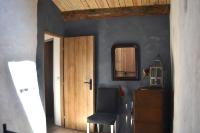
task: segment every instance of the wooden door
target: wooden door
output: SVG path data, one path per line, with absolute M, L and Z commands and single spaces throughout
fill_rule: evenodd
M 94 37 L 92 36 L 83 36 L 79 37 L 68 37 L 64 39 L 64 103 L 65 123 L 65 127 L 67 128 L 79 130 L 86 131 L 87 117 L 93 114 L 94 110 Z M 89 82 L 91 79 L 92 83 L 93 84 L 83 83 L 85 82 Z M 91 130 L 93 130 L 93 128 L 91 125 Z

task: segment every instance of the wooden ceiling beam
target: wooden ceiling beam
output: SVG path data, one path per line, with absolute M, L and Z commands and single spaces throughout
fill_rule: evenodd
M 144 6 L 124 7 L 120 8 L 116 8 L 98 9 L 81 10 L 71 11 L 66 11 L 62 13 L 63 17 L 65 21 L 74 20 L 91 19 L 99 19 L 115 17 L 130 16 L 143 16 L 160 15 L 168 15 L 170 11 L 170 5 L 168 4 L 164 5 L 160 5 Z

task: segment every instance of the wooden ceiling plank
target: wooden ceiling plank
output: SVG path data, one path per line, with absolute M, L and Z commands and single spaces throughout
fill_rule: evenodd
M 71 9 L 69 10 L 84 10 L 85 8 L 82 2 L 80 1 L 82 0 L 63 0 L 67 2 L 65 3 L 68 3 L 68 5 Z
M 78 2 L 80 7 L 82 8 L 80 9 L 86 9 L 82 2 L 82 0 L 77 0 L 77 2 Z
M 110 8 L 110 6 L 108 0 L 106 0 L 107 3 L 109 8 Z
M 54 4 L 58 7 L 61 12 L 67 11 L 82 10 L 92 9 L 105 8 L 112 8 L 121 7 L 138 6 L 144 6 L 161 4 L 170 4 L 170 0 L 52 0 Z
M 154 0 L 149 0 L 148 3 L 150 5 L 154 5 L 152 1 Z
M 98 4 L 96 0 L 93 1 L 96 3 L 96 4 L 98 8 L 96 9 L 100 9 L 101 7 L 99 4 L 99 2 Z
M 145 0 L 147 4 L 150 3 L 151 0 Z
M 110 8 L 114 8 L 115 6 L 114 1 L 112 0 L 107 0 L 108 3 Z
M 75 10 L 83 10 L 84 8 L 84 7 L 81 1 L 79 0 L 67 0 L 70 5 L 72 5 L 74 11 Z
M 152 2 L 152 0 L 148 0 L 148 5 L 154 5 Z
M 149 5 L 150 4 L 150 0 L 146 0 L 145 3 L 146 1 L 145 5 Z
M 157 0 L 156 3 L 158 6 L 160 2 L 160 0 Z
M 136 6 L 137 6 L 137 1 L 135 0 L 131 0 L 133 1 L 133 5 Z
M 149 5 L 149 0 L 142 0 L 142 6 Z
M 99 9 L 94 9 L 78 11 L 67 11 L 62 13 L 65 21 L 72 20 L 90 19 L 110 18 L 113 17 L 131 16 L 139 16 L 156 15 L 169 15 L 170 9 L 170 5 L 156 5 L 152 6 L 139 6 L 131 7 L 117 8 Z
M 72 4 L 67 0 L 59 0 L 62 1 L 63 5 L 65 5 L 67 11 L 75 10 Z
M 65 9 L 66 9 L 63 5 L 59 0 L 52 0 L 54 4 L 58 7 L 61 12 L 66 11 Z
M 119 1 L 120 0 L 114 0 L 116 7 L 121 7 Z
M 106 0 L 95 0 L 99 8 L 109 8 L 109 6 Z
M 66 11 L 71 11 L 72 10 L 72 6 L 68 4 L 69 3 L 65 0 L 57 0 L 60 1 L 65 8 Z
M 133 6 L 133 1 L 131 0 L 125 0 L 125 4 L 127 8 L 128 7 Z
M 120 7 L 126 7 L 125 0 L 118 0 L 119 2 Z
M 150 0 L 150 5 L 154 5 L 158 4 L 158 0 Z
M 117 0 L 107 0 L 108 3 L 110 8 L 120 7 L 119 1 Z
M 90 8 L 86 0 L 81 0 L 82 3 L 84 7 L 84 9 L 90 9 Z
M 92 9 L 98 9 L 98 5 L 96 4 L 95 0 L 86 0 L 91 10 Z
M 149 0 L 143 0 L 142 3 L 142 5 L 150 5 L 150 4 Z
M 169 4 L 169 0 L 165 0 L 166 2 L 164 3 Z
M 159 4 L 166 4 L 166 0 L 159 0 Z
M 67 0 L 60 0 L 64 2 L 62 3 L 65 3 L 66 6 L 67 4 L 68 10 L 68 11 L 75 10 L 74 6 L 72 5 L 71 1 Z
M 137 4 L 137 6 L 141 6 L 142 5 L 142 1 L 140 0 L 136 0 Z
M 114 0 L 115 6 L 116 7 L 120 7 L 120 5 L 119 0 Z
M 97 8 L 102 8 L 102 6 L 99 2 L 98 0 L 93 0 L 95 1 L 97 6 L 99 7 Z

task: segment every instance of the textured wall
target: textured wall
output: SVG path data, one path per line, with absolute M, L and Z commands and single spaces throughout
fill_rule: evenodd
M 5 0 L 0 0 L 0 53 L 1 51 L 0 58 L 0 132 L 2 132 L 2 124 L 7 123 L 9 129 L 20 133 L 28 133 L 32 132 L 24 111 L 22 106 L 20 102 L 13 84 L 10 73 L 8 67 L 8 61 L 12 61 L 31 60 L 35 61 L 36 56 L 37 38 L 37 0 L 9 0 L 3 1 Z
M 151 60 L 158 54 L 160 54 L 163 60 L 165 66 L 166 72 L 166 79 L 167 77 L 166 85 L 169 85 L 170 69 L 170 60 L 169 27 L 169 20 L 168 16 L 148 16 L 144 17 L 129 17 L 113 19 L 101 20 L 95 20 L 75 22 L 69 22 L 65 23 L 65 36 L 71 36 L 93 34 L 96 36 L 96 57 L 97 61 L 96 66 L 97 71 L 96 73 L 98 86 L 104 84 L 111 84 L 116 85 L 120 84 L 125 85 L 131 89 L 135 89 L 140 86 L 140 82 L 136 81 L 120 81 L 122 82 L 112 80 L 111 69 L 111 48 L 114 43 L 127 43 L 134 42 L 138 44 L 140 48 L 140 60 L 141 68 L 147 67 L 151 64 Z
M 44 95 L 45 90 L 44 89 L 44 70 L 43 72 L 44 63 L 43 65 L 44 59 L 44 47 L 43 49 L 44 43 L 44 32 L 48 32 L 55 33 L 61 35 L 64 33 L 64 22 L 62 18 L 61 13 L 51 0 L 39 0 L 38 3 L 38 41 L 37 52 L 37 56 L 36 63 L 37 61 L 38 78 L 39 82 L 40 92 L 42 99 L 44 105 L 45 98 Z
M 172 51 L 173 67 L 174 75 L 173 73 L 174 85 L 174 126 L 173 133 L 200 133 L 200 128 L 199 124 L 200 122 L 200 97 L 199 99 L 200 91 L 200 83 L 199 85 L 200 77 L 200 51 L 199 53 L 200 45 L 200 33 L 199 29 L 200 19 L 200 0 L 173 0 L 171 10 L 171 45 Z
M 169 35 L 170 37 L 169 24 L 169 16 L 146 16 L 144 17 L 129 17 L 119 18 L 100 20 L 95 20 L 68 22 L 65 23 L 65 35 L 68 36 L 87 35 L 92 34 L 96 36 L 96 78 L 97 86 L 108 85 L 106 86 L 115 85 L 121 85 L 126 88 L 126 92 L 129 96 L 128 99 L 130 99 L 133 90 L 138 88 L 139 86 L 146 85 L 139 81 L 112 81 L 111 62 L 111 48 L 114 43 L 127 43 L 134 42 L 138 44 L 140 48 L 140 63 L 141 69 L 150 65 L 153 58 L 158 54 L 160 54 L 163 60 L 164 65 L 165 69 L 165 84 L 166 88 L 170 88 L 170 46 L 170 42 Z M 121 123 L 119 131 L 122 132 L 126 131 L 127 133 L 130 132 L 130 125 L 126 124 L 125 126 L 124 117 L 121 117 L 119 121 Z

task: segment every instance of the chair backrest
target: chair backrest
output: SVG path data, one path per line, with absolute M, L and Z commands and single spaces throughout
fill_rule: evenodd
M 111 88 L 101 87 L 103 88 L 99 88 L 97 89 L 96 100 L 96 112 L 99 113 L 99 112 L 102 113 L 117 113 L 118 111 L 119 95 L 119 88 Z

